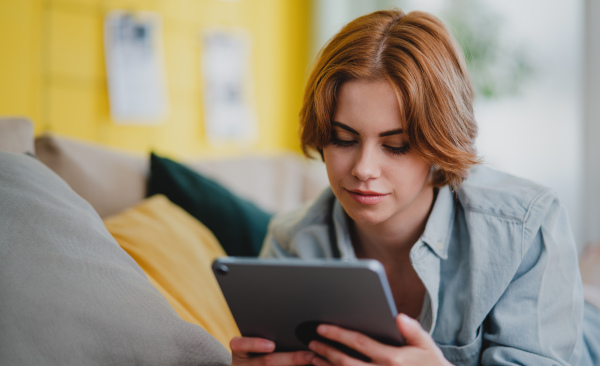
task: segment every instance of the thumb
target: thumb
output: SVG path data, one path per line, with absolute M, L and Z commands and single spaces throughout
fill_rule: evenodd
M 406 340 L 407 345 L 414 346 L 420 348 L 431 348 L 435 343 L 428 333 L 422 328 L 419 322 L 405 314 L 399 314 L 396 318 L 396 323 L 398 328 L 400 332 Z

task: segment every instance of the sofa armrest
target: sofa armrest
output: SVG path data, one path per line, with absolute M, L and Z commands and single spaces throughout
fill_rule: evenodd
M 49 135 L 44 135 L 35 139 L 35 147 L 37 158 L 49 167 L 69 184 L 73 190 L 90 203 L 102 218 L 118 213 L 142 200 L 146 193 L 146 184 L 149 168 L 148 158 L 90 143 L 67 138 Z

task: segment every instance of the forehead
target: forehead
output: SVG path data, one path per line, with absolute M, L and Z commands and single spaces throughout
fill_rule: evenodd
M 399 98 L 395 90 L 387 80 L 352 80 L 344 83 L 340 88 L 337 95 L 333 120 L 341 123 L 366 127 L 376 128 L 380 127 L 385 129 L 402 127 L 403 120 Z

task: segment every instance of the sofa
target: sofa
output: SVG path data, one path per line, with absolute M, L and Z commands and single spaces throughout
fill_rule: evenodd
M 218 365 L 231 364 L 228 340 L 239 333 L 210 268 L 213 258 L 229 255 L 257 256 L 270 219 L 275 213 L 300 207 L 316 197 L 328 183 L 323 165 L 317 161 L 311 162 L 293 153 L 242 156 L 216 159 L 200 158 L 181 161 L 155 153 L 133 154 L 86 142 L 50 134 L 33 137 L 33 123 L 24 118 L 0 118 L 0 364 L 161 364 L 195 364 Z

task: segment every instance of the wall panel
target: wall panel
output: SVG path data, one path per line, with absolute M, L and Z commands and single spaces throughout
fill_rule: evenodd
M 308 42 L 310 30 L 308 11 L 311 2 L 306 0 L 248 0 L 230 1 L 208 0 L 21 0 L 17 1 L 3 1 L 0 6 L 0 49 L 7 50 L 8 57 L 0 58 L 0 115 L 25 114 L 35 121 L 36 133 L 51 132 L 142 153 L 154 149 L 173 156 L 243 154 L 250 151 L 271 152 L 283 150 L 297 150 L 297 118 L 303 84 L 307 66 Z M 103 47 L 103 24 L 105 15 L 112 9 L 154 11 L 161 15 L 163 27 L 163 44 L 170 108 L 170 115 L 159 125 L 134 126 L 115 123 L 110 116 Z M 203 31 L 217 27 L 245 30 L 251 39 L 250 71 L 252 78 L 253 101 L 257 116 L 259 133 L 256 141 L 248 145 L 228 144 L 216 147 L 209 144 L 204 131 L 204 118 L 201 67 L 202 52 L 201 37 Z

